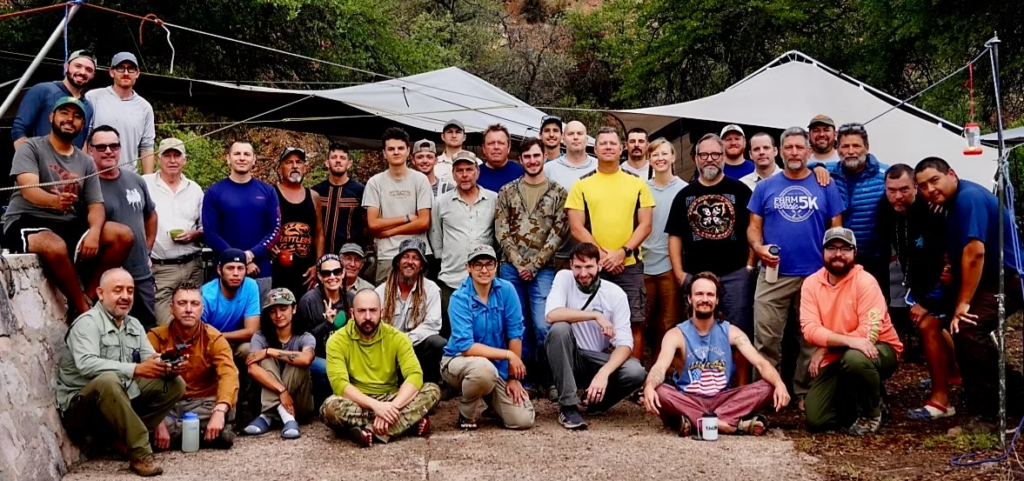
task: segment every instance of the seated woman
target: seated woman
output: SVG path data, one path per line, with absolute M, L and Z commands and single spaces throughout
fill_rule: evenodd
M 248 373 L 251 379 L 263 387 L 261 397 L 261 415 L 252 421 L 244 430 L 247 435 L 264 435 L 278 418 L 283 424 L 282 438 L 293 439 L 300 437 L 299 422 L 307 423 L 314 414 L 310 368 L 315 356 L 316 339 L 300 324 L 293 324 L 296 307 L 295 296 L 286 288 L 277 288 L 270 291 L 265 299 L 260 321 L 260 330 L 252 337 L 250 354 L 247 358 Z
M 313 384 L 314 405 L 319 406 L 326 397 L 332 394 L 331 387 L 326 374 L 326 342 L 336 330 L 344 326 L 350 318 L 349 306 L 354 292 L 344 293 L 344 287 L 347 283 L 345 269 L 340 258 L 333 254 L 326 254 L 317 260 L 318 285 L 304 294 L 299 301 L 296 316 L 296 323 L 305 327 L 316 340 L 316 356 L 310 367 Z

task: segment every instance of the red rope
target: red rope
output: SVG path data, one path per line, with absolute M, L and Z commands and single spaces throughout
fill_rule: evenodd
M 0 15 L 0 20 L 36 13 L 63 8 L 72 3 L 67 1 L 67 3 L 63 3 L 40 7 L 30 9 L 21 11 L 4 14 Z
M 965 86 L 969 89 L 969 117 L 972 123 L 974 120 L 974 96 L 973 73 L 973 62 L 967 65 L 969 73 L 969 77 L 967 82 Z

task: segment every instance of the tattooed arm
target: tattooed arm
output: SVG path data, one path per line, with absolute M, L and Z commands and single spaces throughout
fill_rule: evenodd
M 301 352 L 289 351 L 285 351 L 278 349 L 267 349 L 267 356 L 298 367 L 309 367 L 315 357 L 315 349 L 311 347 L 304 347 Z

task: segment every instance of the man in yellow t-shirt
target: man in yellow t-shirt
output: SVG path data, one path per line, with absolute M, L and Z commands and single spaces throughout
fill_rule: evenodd
M 630 316 L 635 346 L 634 353 L 643 352 L 642 343 L 647 298 L 644 286 L 642 257 L 640 246 L 651 232 L 653 211 L 655 201 L 644 180 L 621 169 L 619 160 L 623 145 L 618 133 L 613 127 L 604 127 L 597 133 L 595 151 L 599 162 L 597 170 L 583 177 L 573 185 L 565 204 L 568 214 L 572 236 L 578 243 L 592 243 L 599 246 L 601 253 L 600 265 L 602 278 L 612 282 L 624 290 L 629 300 Z

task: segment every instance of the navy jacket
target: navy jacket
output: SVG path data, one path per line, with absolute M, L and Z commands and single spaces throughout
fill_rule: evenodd
M 843 170 L 842 161 L 824 164 L 838 188 L 845 207 L 843 214 L 843 225 L 853 231 L 856 236 L 858 255 L 869 258 L 889 257 L 888 246 L 882 246 L 879 242 L 877 226 L 877 217 L 879 202 L 885 195 L 885 183 L 884 176 L 888 166 L 879 162 L 873 155 L 868 154 L 866 167 L 859 174 L 849 175 Z
M 51 123 L 49 117 L 57 100 L 63 97 L 73 95 L 61 81 L 39 83 L 28 90 L 21 101 L 15 118 L 13 122 L 11 133 L 12 141 L 24 137 L 28 138 L 49 135 Z M 93 112 L 92 104 L 83 95 L 79 100 L 85 105 L 85 116 L 83 129 L 72 143 L 82 150 L 92 122 Z

